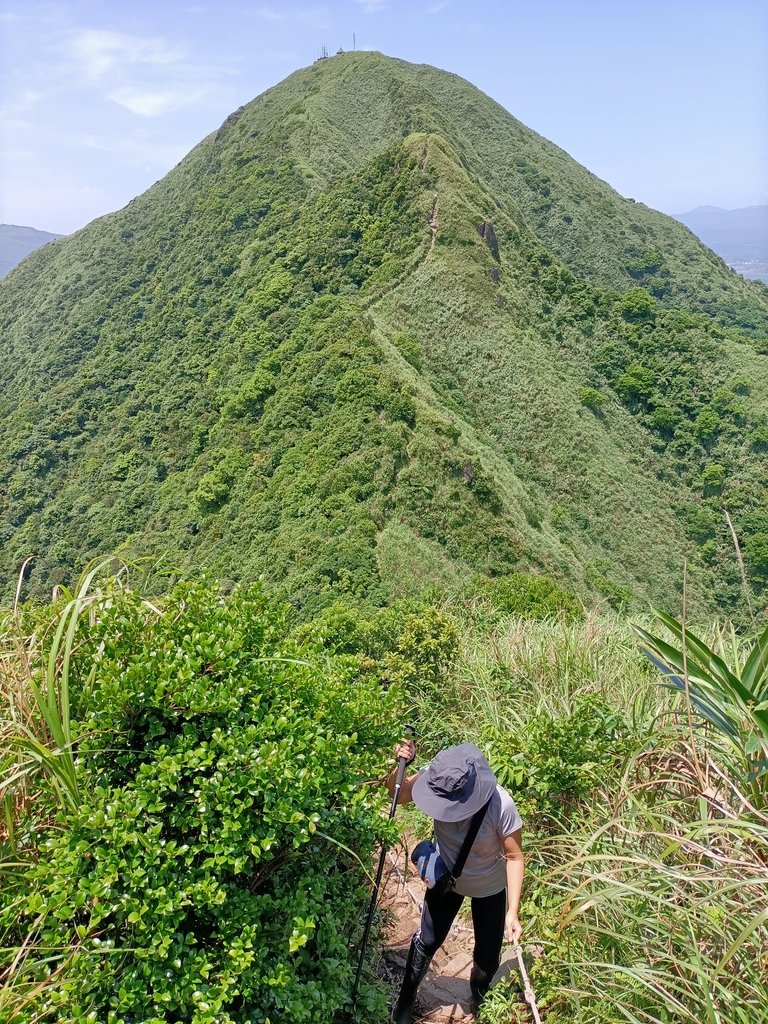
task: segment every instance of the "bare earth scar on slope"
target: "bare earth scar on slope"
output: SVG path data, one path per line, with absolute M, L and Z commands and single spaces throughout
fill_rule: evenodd
M 469 976 L 472 964 L 473 935 L 469 919 L 459 915 L 445 943 L 435 956 L 431 966 L 419 990 L 415 1020 L 424 1024 L 444 1024 L 476 1021 L 470 1002 Z M 424 891 L 424 885 L 401 845 L 387 853 L 379 906 L 385 921 L 385 939 L 381 973 L 391 987 L 393 1003 L 399 989 L 412 935 L 418 928 Z M 494 984 L 508 976 L 518 977 L 515 966 L 508 953 L 503 953 L 501 966 L 494 979 Z M 526 1022 L 531 1019 L 525 1004 L 521 1001 L 515 1021 Z

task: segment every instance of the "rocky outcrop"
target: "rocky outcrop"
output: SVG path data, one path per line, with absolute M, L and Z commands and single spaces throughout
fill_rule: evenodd
M 500 261 L 498 243 L 494 228 L 493 223 L 489 221 L 485 221 L 478 226 L 478 231 L 480 235 L 486 242 L 495 260 L 498 262 Z

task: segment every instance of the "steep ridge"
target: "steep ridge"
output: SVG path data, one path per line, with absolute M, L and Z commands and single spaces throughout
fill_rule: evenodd
M 278 106 L 297 157 L 323 176 L 332 177 L 370 157 L 383 146 L 410 132 L 434 132 L 452 140 L 464 164 L 514 219 L 522 215 L 538 237 L 569 269 L 607 288 L 625 289 L 640 282 L 668 304 L 680 304 L 715 316 L 725 323 L 765 332 L 768 326 L 766 289 L 744 282 L 676 220 L 621 196 L 552 143 L 533 132 L 487 96 L 457 76 L 426 65 L 413 65 L 376 54 L 350 54 L 314 69 L 314 78 L 299 72 L 263 98 Z M 291 104 L 282 87 L 295 81 L 302 95 Z
M 0 476 L 4 517 L 2 572 L 8 587 L 22 558 L 36 553 L 33 589 L 64 579 L 87 558 L 107 550 L 165 558 L 170 568 L 202 567 L 231 580 L 260 577 L 310 614 L 343 593 L 375 604 L 430 584 L 463 588 L 475 575 L 537 570 L 566 579 L 586 598 L 671 600 L 681 583 L 683 558 L 689 559 L 693 604 L 736 609 L 740 590 L 721 507 L 728 504 L 758 589 L 768 573 L 768 523 L 761 518 L 768 442 L 767 291 L 743 281 L 671 219 L 625 200 L 455 75 L 358 52 L 301 70 L 230 117 L 167 177 L 122 210 L 35 254 L 0 286 L 3 362 L 0 372 Z

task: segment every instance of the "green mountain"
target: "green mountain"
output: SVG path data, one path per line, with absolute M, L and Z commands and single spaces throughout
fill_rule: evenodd
M 11 270 L 27 255 L 41 246 L 61 236 L 57 234 L 47 232 L 24 226 L 0 224 L 0 277 L 4 276 Z
M 479 577 L 526 571 L 555 576 L 588 600 L 675 602 L 688 560 L 690 607 L 738 609 L 740 573 L 723 511 L 727 507 L 756 593 L 768 582 L 768 523 L 765 464 L 768 447 L 768 288 L 740 278 L 679 223 L 620 195 L 465 81 L 437 69 L 361 52 L 326 59 L 296 73 L 229 117 L 163 180 L 123 209 L 34 254 L 0 284 L 0 498 L 3 514 L 2 584 L 11 590 L 23 558 L 36 555 L 29 582 L 35 591 L 67 578 L 87 559 L 109 550 L 164 559 L 171 568 L 203 567 L 226 580 L 259 578 L 310 614 L 344 594 L 375 605 L 432 585 L 462 590 Z

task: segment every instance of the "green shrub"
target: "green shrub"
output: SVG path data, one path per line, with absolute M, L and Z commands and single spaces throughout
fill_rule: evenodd
M 309 623 L 299 626 L 293 633 L 294 638 L 301 642 L 314 642 L 332 652 L 351 654 L 358 653 L 361 648 L 364 624 L 359 613 L 338 601 L 326 608 Z
M 645 400 L 652 394 L 655 379 L 652 371 L 636 362 L 629 366 L 625 372 L 619 375 L 616 382 L 616 389 L 624 400 Z
M 722 490 L 725 481 L 726 471 L 723 465 L 716 463 L 710 463 L 703 468 L 700 478 L 700 484 L 705 495 L 710 495 L 718 493 Z
M 183 584 L 159 610 L 126 592 L 91 610 L 94 624 L 82 627 L 72 683 L 88 689 L 80 706 L 78 766 L 83 796 L 79 810 L 59 815 L 55 828 L 40 827 L 21 897 L 0 896 L 0 924 L 6 949 L 32 943 L 21 969 L 28 985 L 41 984 L 16 1020 L 70 1024 L 81 1021 L 208 1024 L 329 1021 L 348 998 L 361 915 L 370 887 L 357 859 L 371 855 L 375 835 L 387 827 L 380 815 L 381 791 L 362 783 L 380 773 L 382 750 L 392 742 L 391 720 L 398 690 L 383 691 L 373 678 L 358 677 L 355 659 L 321 656 L 286 639 L 283 614 L 252 588 L 225 597 L 211 584 Z M 376 1005 L 375 988 L 364 986 L 362 1005 Z M 32 817 L 19 830 L 32 836 Z
M 195 494 L 195 502 L 200 511 L 207 512 L 215 512 L 225 504 L 230 495 L 232 479 L 228 471 L 222 467 L 217 468 L 205 474 L 201 479 Z
M 524 721 L 520 732 L 508 731 L 495 726 L 487 728 L 486 739 L 491 744 L 491 762 L 499 781 L 513 793 L 523 816 L 537 820 L 541 818 L 563 819 L 577 803 L 585 799 L 604 782 L 611 768 L 616 768 L 624 755 L 627 726 L 620 714 L 596 694 L 579 694 L 574 697 L 570 712 L 558 716 L 540 708 Z
M 501 612 L 529 619 L 542 619 L 554 616 L 562 616 L 569 621 L 582 618 L 584 613 L 583 608 L 575 595 L 547 576 L 530 575 L 522 573 L 515 573 L 509 576 L 482 581 L 477 588 L 480 594 L 490 600 L 494 607 Z
M 447 614 L 434 607 L 428 607 L 419 613 L 408 615 L 403 623 L 394 653 L 382 659 L 391 677 L 407 686 L 431 689 L 439 685 L 444 674 L 454 665 L 459 653 L 460 637 L 457 626 Z
M 768 451 L 768 422 L 761 422 L 750 434 L 749 439 L 751 446 L 760 452 L 764 452 Z
M 656 431 L 665 437 L 671 437 L 677 427 L 680 423 L 682 418 L 674 409 L 667 405 L 661 404 L 655 408 L 648 418 L 648 422 L 652 429 Z
M 627 264 L 627 269 L 631 277 L 637 278 L 653 274 L 661 270 L 664 264 L 664 258 L 662 253 L 655 249 L 652 249 L 642 253 Z
M 639 321 L 651 319 L 655 312 L 656 304 L 652 296 L 644 288 L 632 288 L 623 294 L 620 304 L 620 311 L 623 318 L 628 321 Z
M 392 337 L 394 343 L 404 357 L 415 369 L 420 370 L 422 366 L 423 356 L 422 348 L 420 343 L 414 335 L 404 332 L 399 332 Z
M 585 567 L 588 580 L 606 599 L 612 607 L 620 610 L 624 609 L 633 602 L 634 596 L 629 588 L 619 583 L 610 575 L 612 568 L 609 562 L 604 559 L 599 559 Z
M 686 534 L 699 543 L 703 543 L 713 537 L 718 525 L 718 519 L 712 510 L 706 506 L 696 505 L 690 507 L 685 514 L 685 524 Z
M 222 415 L 233 418 L 244 417 L 256 417 L 262 410 L 265 400 L 274 389 L 275 385 L 274 375 L 266 370 L 258 369 L 251 376 L 232 399 L 225 403 L 222 409 Z
M 745 538 L 744 545 L 744 552 L 747 563 L 755 580 L 762 584 L 768 583 L 768 533 L 762 532 L 753 534 Z
M 722 422 L 717 413 L 712 408 L 704 408 L 698 414 L 694 422 L 694 432 L 697 438 L 703 443 L 711 442 L 717 434 L 721 428 Z
M 596 389 L 592 387 L 584 387 L 579 390 L 578 397 L 581 404 L 592 411 L 599 411 L 605 403 L 605 397 Z

